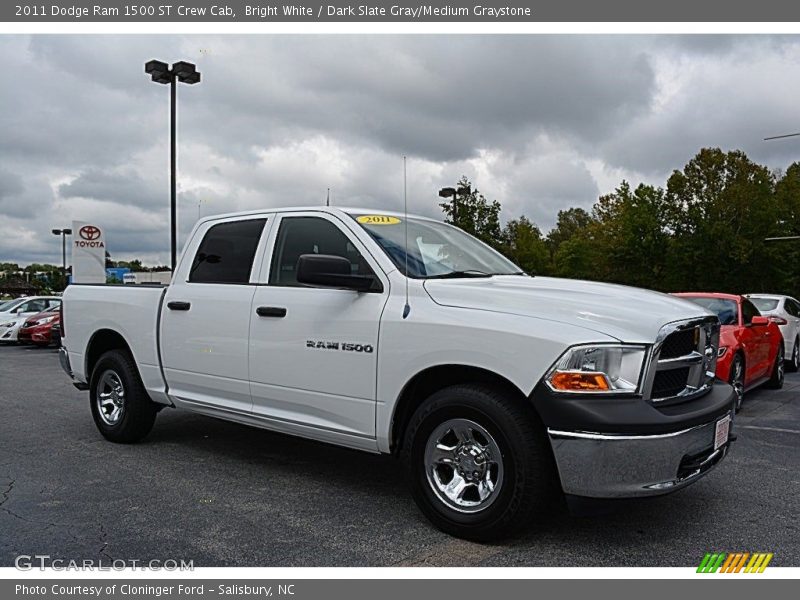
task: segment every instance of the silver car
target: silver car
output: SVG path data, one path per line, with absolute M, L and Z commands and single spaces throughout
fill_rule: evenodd
M 772 294 L 747 294 L 746 296 L 753 302 L 762 315 L 769 317 L 779 325 L 784 341 L 784 354 L 787 359 L 787 369 L 794 371 L 800 370 L 800 303 L 794 297 Z
M 32 296 L 0 303 L 0 343 L 16 343 L 18 330 L 27 318 L 43 311 L 59 307 L 61 303 L 61 298 L 54 296 Z

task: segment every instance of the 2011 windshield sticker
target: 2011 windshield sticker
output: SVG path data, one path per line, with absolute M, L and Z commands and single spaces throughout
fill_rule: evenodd
M 395 225 L 401 223 L 401 219 L 393 216 L 381 215 L 363 215 L 356 218 L 358 223 L 368 225 Z

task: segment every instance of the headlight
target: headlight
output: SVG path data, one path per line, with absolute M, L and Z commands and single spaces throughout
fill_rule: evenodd
M 576 346 L 566 351 L 547 374 L 545 380 L 551 389 L 558 392 L 619 393 L 635 393 L 639 387 L 646 355 L 646 348 L 641 346 L 615 345 Z
M 57 317 L 55 316 L 49 316 L 51 317 L 46 317 L 38 320 L 33 323 L 34 327 L 35 326 L 46 324 L 51 322 Z
M 14 321 L 6 321 L 8 322 L 0 323 L 0 328 L 9 328 L 14 327 L 14 326 L 16 322 Z

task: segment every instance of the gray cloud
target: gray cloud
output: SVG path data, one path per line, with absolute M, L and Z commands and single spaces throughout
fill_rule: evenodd
M 672 168 L 679 168 L 703 146 L 739 147 L 769 166 L 786 168 L 797 155 L 794 141 L 762 143 L 763 136 L 800 130 L 793 101 L 800 90 L 800 39 L 795 36 L 426 36 L 83 36 L 0 36 L 0 60 L 5 82 L 0 92 L 0 260 L 57 262 L 58 246 L 49 229 L 66 225 L 73 219 L 92 220 L 105 225 L 114 258 L 140 257 L 155 263 L 167 262 L 168 145 L 168 89 L 148 82 L 142 64 L 150 58 L 196 60 L 204 76 L 200 86 L 179 86 L 179 200 L 181 240 L 185 238 L 198 215 L 264 207 L 323 203 L 328 186 L 335 204 L 396 208 L 402 207 L 402 155 L 408 155 L 410 209 L 429 215 L 439 214 L 437 190 L 466 174 L 489 198 L 501 200 L 506 219 L 526 214 L 547 230 L 560 208 L 589 205 L 624 178 L 662 184 Z

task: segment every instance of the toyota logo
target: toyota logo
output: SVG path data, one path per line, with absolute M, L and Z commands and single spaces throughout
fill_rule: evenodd
M 99 238 L 101 234 L 101 230 L 97 227 L 92 225 L 87 225 L 80 228 L 79 233 L 80 237 L 87 241 L 91 241 L 95 240 Z

